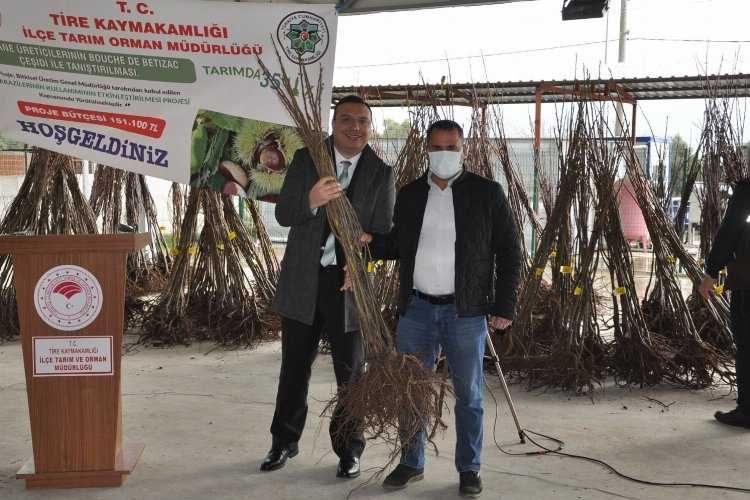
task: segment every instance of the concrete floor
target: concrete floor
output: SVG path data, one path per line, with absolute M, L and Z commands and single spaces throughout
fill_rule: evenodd
M 326 421 L 317 416 L 334 387 L 330 358 L 321 356 L 314 367 L 307 429 L 301 443 L 301 453 L 283 469 L 272 473 L 258 473 L 258 466 L 270 443 L 268 429 L 273 412 L 281 345 L 272 342 L 252 351 L 218 351 L 205 344 L 169 349 L 136 349 L 124 359 L 124 425 L 126 438 L 146 442 L 146 450 L 136 470 L 120 489 L 29 491 L 13 475 L 31 453 L 27 406 L 19 343 L 0 345 L 0 498 L 47 499 L 306 499 L 343 498 L 363 480 L 345 481 L 334 477 L 337 458 L 331 453 Z M 624 472 L 649 480 L 709 482 L 749 488 L 750 432 L 720 426 L 711 419 L 715 408 L 731 409 L 735 401 L 720 390 L 691 391 L 660 388 L 629 390 L 610 388 L 596 393 L 592 399 L 554 392 L 530 393 L 515 385 L 512 390 L 523 426 L 564 439 L 567 451 L 605 459 Z M 627 498 L 668 500 L 749 498 L 749 494 L 682 487 L 669 488 L 646 486 L 628 482 L 592 463 L 557 456 L 509 457 L 497 451 L 492 441 L 495 406 L 486 394 L 484 462 L 482 472 L 486 499 L 572 499 Z M 378 482 L 357 490 L 352 498 L 425 499 L 457 499 L 457 477 L 453 465 L 454 429 L 452 424 L 440 441 L 440 456 L 429 455 L 425 480 L 399 492 L 385 493 Z M 518 440 L 497 379 L 492 377 L 488 384 L 500 400 L 500 414 L 496 430 L 498 442 L 511 444 Z M 370 444 L 363 458 L 363 469 L 383 465 L 385 454 L 382 445 Z M 647 397 L 671 404 L 667 410 Z

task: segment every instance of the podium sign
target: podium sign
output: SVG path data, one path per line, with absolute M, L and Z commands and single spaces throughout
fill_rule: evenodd
M 33 449 L 33 457 L 17 472 L 17 477 L 25 479 L 27 488 L 65 488 L 121 485 L 124 476 L 133 469 L 143 450 L 143 444 L 123 444 L 121 408 L 121 352 L 124 318 L 126 258 L 129 253 L 145 246 L 149 240 L 148 234 L 95 235 L 0 236 L 0 253 L 12 254 L 19 321 L 23 352 Z

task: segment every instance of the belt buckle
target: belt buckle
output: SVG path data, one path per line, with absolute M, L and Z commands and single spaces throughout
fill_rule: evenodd
M 427 294 L 418 290 L 414 289 L 414 295 L 434 305 L 446 305 L 452 303 L 455 299 L 455 294 L 439 295 L 433 295 Z
M 446 305 L 451 303 L 452 299 L 451 295 L 441 295 L 439 296 L 433 296 L 433 300 L 435 301 L 436 305 Z

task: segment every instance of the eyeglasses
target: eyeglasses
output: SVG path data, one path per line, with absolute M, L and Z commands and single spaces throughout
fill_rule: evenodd
M 357 118 L 347 115 L 343 115 L 333 119 L 336 121 L 347 127 L 353 126 L 355 124 L 359 125 L 362 128 L 366 128 L 370 126 L 371 122 L 369 118 L 365 117 L 361 117 Z

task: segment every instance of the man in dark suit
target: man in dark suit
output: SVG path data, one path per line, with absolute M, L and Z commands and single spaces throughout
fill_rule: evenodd
M 336 177 L 319 178 L 308 150 L 304 148 L 296 153 L 290 165 L 276 208 L 276 217 L 280 225 L 291 227 L 282 264 L 273 308 L 282 316 L 282 359 L 275 411 L 271 427 L 272 447 L 261 466 L 261 470 L 270 471 L 283 467 L 287 460 L 298 453 L 298 442 L 303 431 L 307 414 L 307 396 L 312 364 L 316 356 L 321 335 L 324 330 L 330 342 L 336 379 L 339 389 L 360 373 L 363 359 L 362 343 L 352 293 L 343 291 L 345 257 L 327 222 L 326 203 L 343 195 L 347 196 L 355 209 L 363 229 L 368 232 L 386 232 L 391 228 L 395 189 L 392 169 L 383 162 L 368 145 L 371 128 L 371 110 L 365 101 L 355 95 L 340 100 L 334 107 L 332 137 L 326 141 L 331 149 Z M 339 456 L 338 477 L 353 478 L 360 474 L 359 460 L 365 445 L 360 425 L 344 425 L 343 409 L 337 406 L 331 419 L 330 433 L 334 451 Z
M 737 350 L 736 359 L 737 407 L 727 412 L 717 411 L 714 416 L 719 422 L 729 425 L 750 428 L 750 237 L 750 181 L 746 180 L 736 185 L 720 227 L 713 242 L 711 250 L 706 259 L 706 274 L 699 287 L 699 292 L 707 299 L 714 289 L 720 270 L 729 265 L 729 273 L 727 283 L 731 289 L 731 303 L 730 307 L 731 327 Z
M 455 465 L 459 475 L 459 490 L 462 495 L 475 496 L 482 492 L 480 473 L 483 434 L 483 411 L 482 402 L 484 349 L 487 335 L 487 315 L 492 326 L 501 330 L 510 326 L 516 304 L 521 262 L 518 232 L 508 202 L 499 184 L 464 170 L 462 164 L 463 131 L 457 122 L 442 120 L 432 124 L 427 130 L 428 173 L 400 189 L 396 202 L 393 229 L 386 235 L 372 235 L 370 249 L 374 258 L 398 259 L 400 276 L 399 311 L 396 344 L 398 351 L 417 355 L 425 367 L 434 369 L 440 349 L 445 353 L 450 369 L 455 395 L 456 440 Z M 383 484 L 388 489 L 399 489 L 423 477 L 425 435 L 421 432 L 403 451 L 400 463 L 386 478 Z M 363 242 L 370 240 L 370 235 L 363 235 Z

